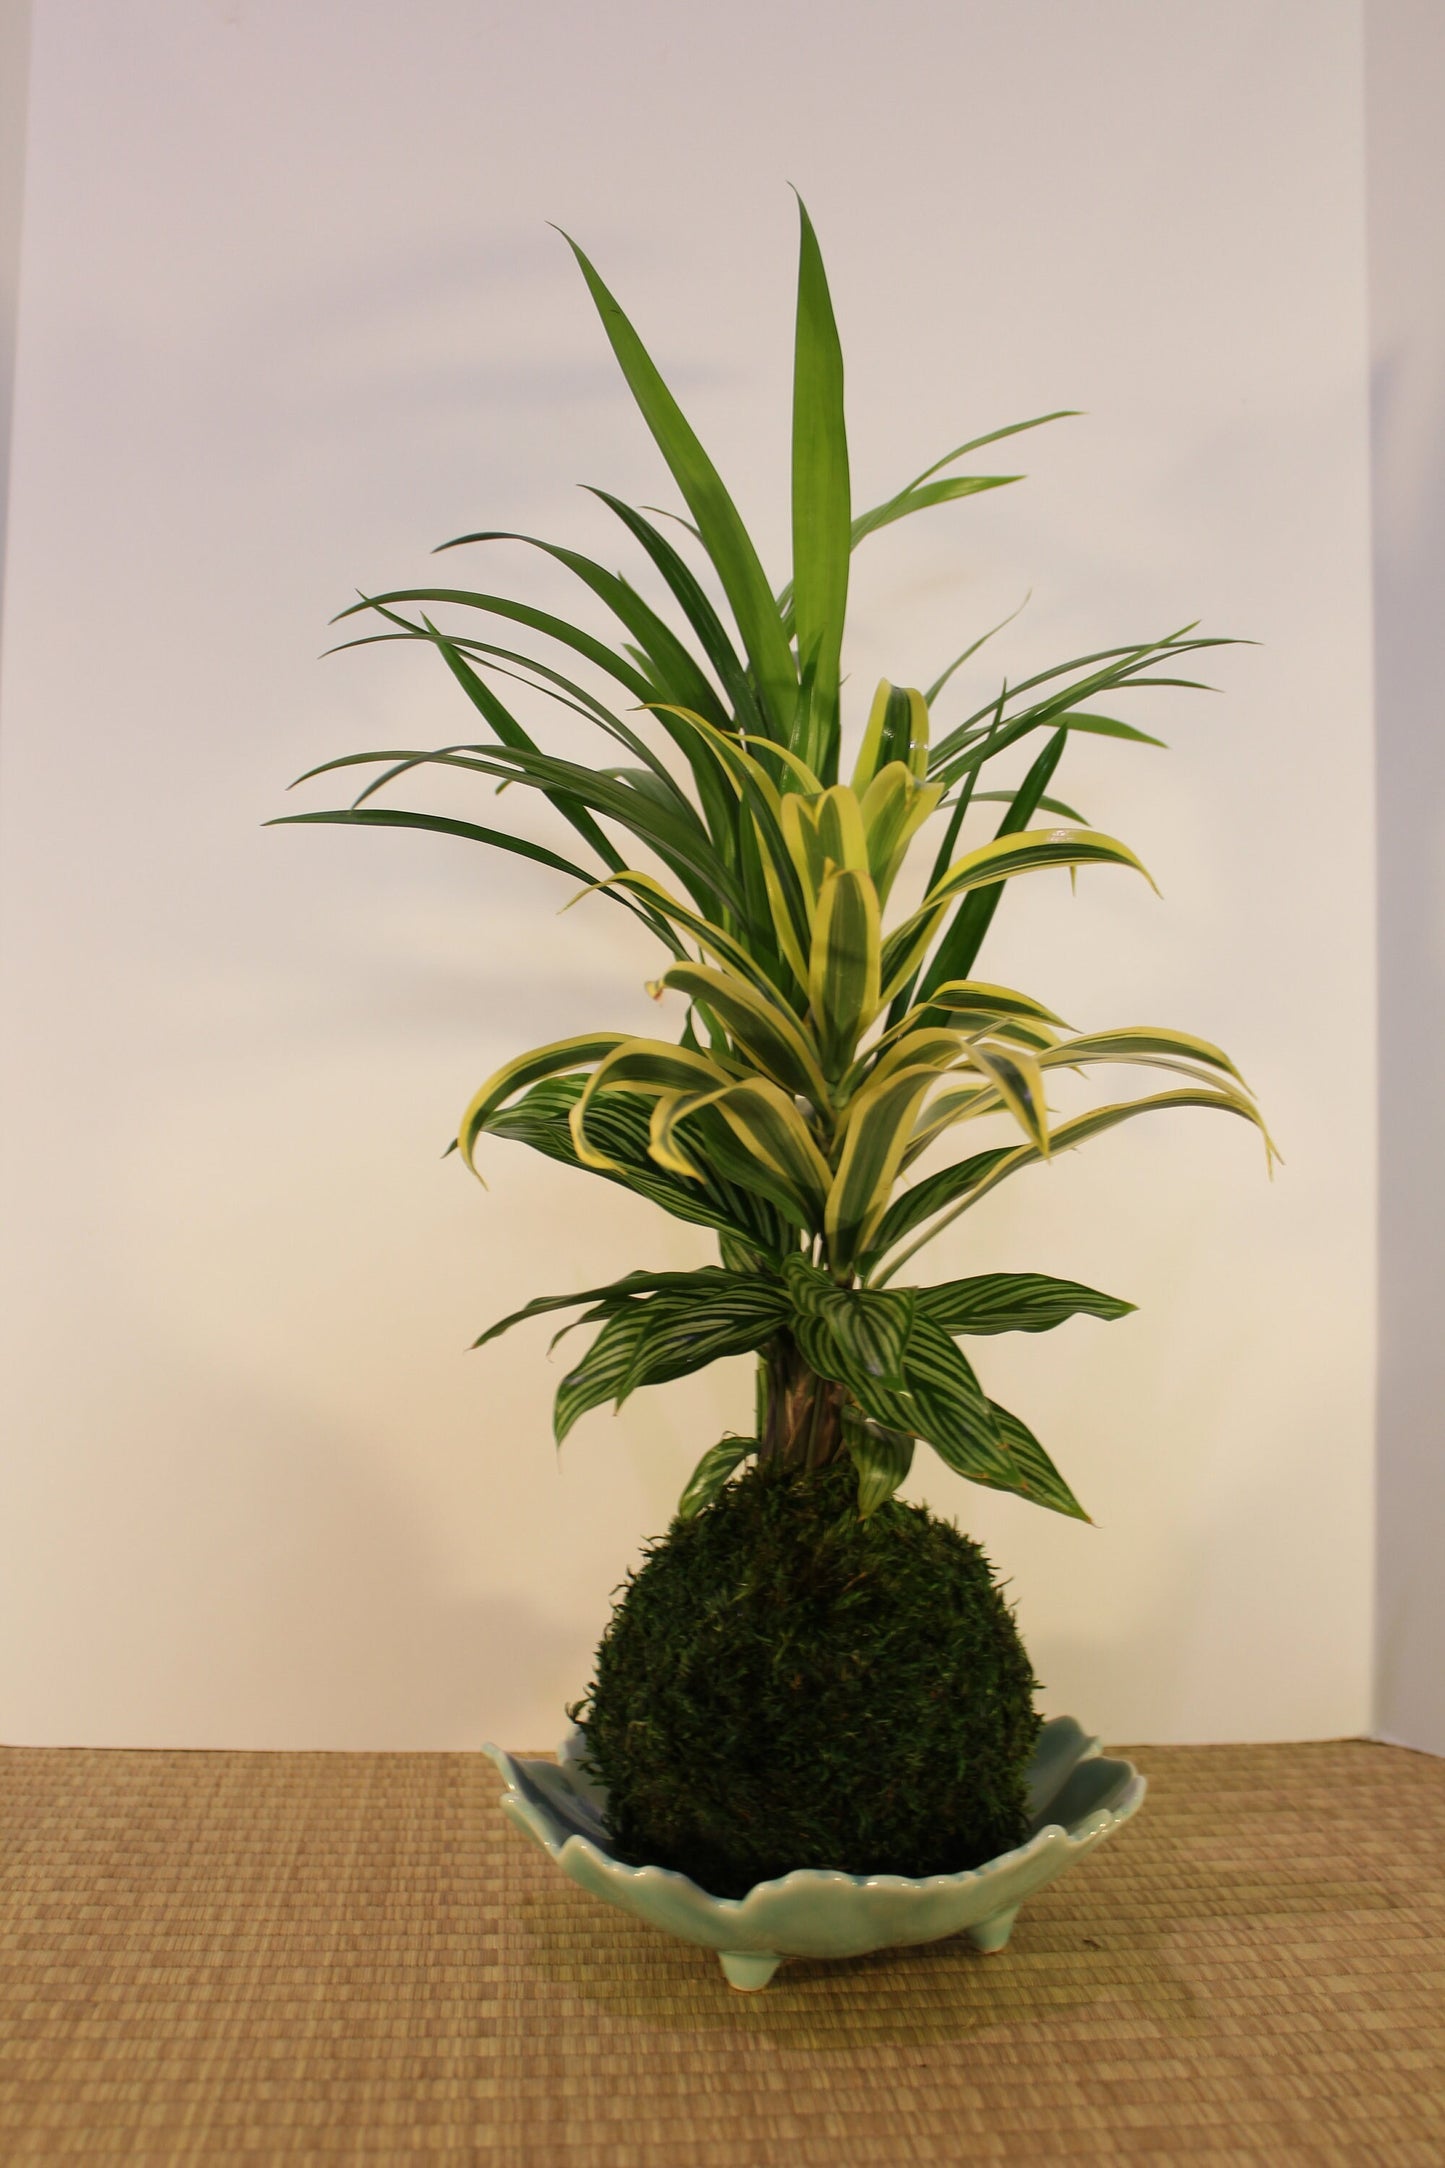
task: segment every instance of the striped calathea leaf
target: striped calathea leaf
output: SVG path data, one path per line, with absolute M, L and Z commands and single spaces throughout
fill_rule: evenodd
M 730 1355 L 757 1358 L 756 1436 L 721 1438 L 688 1483 L 683 1510 L 698 1511 L 749 1453 L 811 1464 L 851 1455 L 864 1513 L 881 1509 L 925 1441 L 959 1474 L 1073 1515 L 1082 1510 L 1035 1438 L 987 1395 L 958 1340 L 1125 1315 L 1130 1305 L 1069 1280 L 985 1271 L 928 1288 L 893 1284 L 916 1251 L 1015 1174 L 1152 1111 L 1206 1108 L 1247 1119 L 1270 1138 L 1232 1059 L 1208 1038 L 1149 1024 L 1077 1032 L 1044 1000 L 981 974 L 977 956 L 1014 881 L 1026 875 L 1150 876 L 1127 845 L 1075 814 L 1053 779 L 1076 741 L 1107 751 L 1161 742 L 1117 713 L 1129 694 L 1190 685 L 1194 657 L 1223 643 L 1188 626 L 978 685 L 971 702 L 959 690 L 1007 619 L 972 636 L 923 689 L 886 680 L 852 713 L 843 643 L 852 551 L 906 518 L 989 495 L 1021 477 L 978 471 L 976 454 L 1065 417 L 1050 413 L 971 436 L 865 511 L 853 507 L 841 353 L 819 239 L 801 211 L 790 480 L 792 565 L 775 588 L 732 495 L 643 340 L 583 250 L 569 242 L 611 350 L 683 508 L 667 519 L 595 490 L 595 515 L 638 553 L 654 599 L 587 551 L 485 527 L 445 547 L 526 543 L 585 591 L 586 623 L 486 588 L 426 584 L 362 596 L 346 646 L 403 641 L 436 653 L 462 697 L 463 741 L 345 755 L 309 772 L 359 782 L 350 803 L 287 816 L 294 823 L 428 831 L 507 853 L 629 918 L 659 945 L 656 1029 L 578 1032 L 514 1057 L 485 1079 L 463 1112 L 455 1149 L 480 1176 L 493 1141 L 511 1140 L 714 1235 L 721 1265 L 650 1273 L 526 1304 L 483 1334 L 479 1345 L 527 1318 L 565 1311 L 595 1334 L 556 1395 L 559 1439 L 589 1410 Z M 449 791 L 506 792 L 515 830 L 395 802 L 440 771 Z M 1160 1070 L 1165 1088 L 1060 1114 L 1051 1095 L 1077 1092 L 1100 1067 Z M 595 759 L 581 757 L 579 731 L 599 733 Z

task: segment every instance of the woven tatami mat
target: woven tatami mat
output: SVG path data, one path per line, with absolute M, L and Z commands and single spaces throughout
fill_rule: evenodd
M 791 1964 L 757 1997 L 729 1991 L 713 1959 L 634 1924 L 576 1890 L 496 1812 L 498 1778 L 481 1757 L 17 1750 L 0 1753 L 0 2160 L 401 2161 L 429 2153 L 536 2168 L 851 2168 L 856 2164 L 1064 2161 L 1330 2163 L 1436 2168 L 1445 2162 L 1445 1764 L 1395 1748 L 1347 1744 L 1134 1751 L 1152 1781 L 1141 1817 L 1025 1910 L 1008 1951 L 985 1959 L 960 1942 L 835 1965 Z

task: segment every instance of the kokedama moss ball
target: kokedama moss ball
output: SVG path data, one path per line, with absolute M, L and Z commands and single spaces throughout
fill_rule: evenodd
M 611 1831 L 625 1858 L 677 1868 L 716 1895 L 734 1896 L 799 1866 L 915 1876 L 968 1869 L 1021 1841 L 1026 1833 L 1026 1770 L 1040 1722 L 1031 1703 L 1036 1680 L 1011 1614 L 980 1548 L 923 1507 L 890 1501 L 865 1522 L 857 1518 L 855 1472 L 846 1462 L 811 1475 L 752 1467 L 694 1520 L 675 1523 L 629 1578 L 597 1653 L 595 1682 L 572 1716 L 586 1725 L 590 1763 L 608 1791 Z

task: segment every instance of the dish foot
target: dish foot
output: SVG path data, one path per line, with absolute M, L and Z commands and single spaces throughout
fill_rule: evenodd
M 1002 1950 L 1008 1942 L 1018 1914 L 1019 1906 L 1015 1905 L 967 1929 L 968 1938 L 978 1950 L 986 1954 Z
M 781 1962 L 780 1956 L 771 1952 L 749 1951 L 721 1951 L 718 1956 L 728 1984 L 737 1991 L 755 1992 L 766 1988 Z

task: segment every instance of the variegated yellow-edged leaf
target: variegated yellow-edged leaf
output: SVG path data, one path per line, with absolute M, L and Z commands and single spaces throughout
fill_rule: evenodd
M 878 684 L 870 709 L 852 780 L 854 789 L 860 793 L 866 790 L 876 774 L 888 763 L 884 748 L 884 728 L 890 701 L 896 689 L 884 678 Z
M 620 886 L 652 905 L 654 909 L 676 927 L 692 935 L 702 949 L 718 958 L 763 992 L 771 990 L 770 980 L 745 947 L 724 929 L 704 918 L 677 898 L 651 875 L 627 868 L 597 883 L 596 887 Z
M 625 1089 L 648 1096 L 681 1091 L 711 1090 L 729 1082 L 727 1071 L 714 1059 L 670 1042 L 633 1038 L 619 1044 L 594 1071 L 570 1115 L 570 1128 L 577 1155 L 582 1164 L 601 1170 L 614 1164 L 586 1135 L 586 1115 L 593 1099 L 600 1091 Z
M 723 1241 L 735 1238 L 751 1257 L 724 1255 L 724 1263 L 733 1271 L 765 1270 L 759 1259 L 779 1259 L 796 1246 L 795 1215 L 785 1214 L 744 1184 L 733 1182 L 717 1154 L 713 1155 L 701 1180 L 672 1178 L 648 1154 L 651 1105 L 646 1098 L 619 1091 L 593 1099 L 588 1116 L 589 1138 L 610 1160 L 606 1168 L 588 1168 L 578 1159 L 570 1127 L 570 1113 L 585 1086 L 583 1078 L 575 1073 L 544 1080 L 510 1102 L 488 1120 L 487 1134 L 521 1143 L 555 1161 L 632 1190 L 676 1218 L 716 1230 Z M 721 1135 L 731 1145 L 731 1133 L 722 1128 Z
M 803 886 L 797 875 L 781 824 L 782 793 L 759 759 L 739 740 L 720 731 L 693 710 L 666 703 L 656 703 L 657 711 L 673 717 L 705 740 L 746 805 L 756 835 L 771 916 L 782 953 L 802 984 L 806 977 L 799 963 L 808 932 L 810 914 Z M 812 770 L 786 748 L 763 738 L 753 742 L 783 761 L 805 788 L 823 789 Z
M 824 860 L 840 870 L 868 871 L 869 863 L 866 839 L 860 802 L 855 792 L 846 786 L 836 784 L 811 802 L 809 809 L 816 829 L 818 845 Z
M 918 1003 L 878 1038 L 861 1054 L 841 1081 L 840 1089 L 846 1094 L 856 1088 L 871 1064 L 876 1066 L 886 1050 L 923 1028 L 946 1028 L 976 1036 L 982 1031 L 1037 1051 L 1055 1046 L 1059 1034 L 1052 1026 L 1063 1023 L 1041 1004 L 1010 989 L 982 982 L 960 981 L 940 991 L 951 998 Z M 934 1014 L 943 1009 L 946 1024 Z
M 656 712 L 669 715 L 681 721 L 705 740 L 731 777 L 736 790 L 741 794 L 747 781 L 761 791 L 772 811 L 777 812 L 779 800 L 777 788 L 772 778 L 736 738 L 721 731 L 694 710 L 667 702 L 651 703 Z
M 702 1003 L 744 1054 L 763 1071 L 789 1090 L 809 1098 L 821 1111 L 829 1105 L 828 1091 L 814 1051 L 800 1020 L 779 993 L 766 997 L 736 974 L 700 965 L 683 964 L 671 967 L 663 976 L 659 985 L 686 993 L 691 1000 Z
M 1059 1124 L 1050 1135 L 1052 1158 L 1141 1113 L 1179 1107 L 1212 1107 L 1243 1117 L 1258 1127 L 1264 1140 L 1269 1170 L 1279 1156 L 1258 1109 L 1244 1094 L 1222 1084 L 1208 1088 L 1173 1090 L 1097 1108 Z M 875 1279 L 873 1285 L 884 1285 L 918 1250 L 1012 1173 L 1042 1157 L 1036 1145 L 1025 1144 L 1001 1156 L 920 1238 L 903 1249 Z
M 754 820 L 753 829 L 771 921 L 780 952 L 799 987 L 806 990 L 808 971 L 806 947 L 794 914 L 789 905 L 769 838 Z M 804 881 L 798 880 L 798 886 L 802 901 L 802 914 L 811 924 L 813 899 Z M 797 802 L 795 793 L 783 800 L 784 807 Z M 780 820 L 779 833 L 785 832 Z
M 866 1085 L 851 1104 L 841 1159 L 828 1194 L 824 1224 L 830 1265 L 834 1270 L 850 1267 L 886 1208 L 890 1191 L 899 1171 L 919 1106 L 938 1078 L 937 1070 L 926 1068 L 900 1071 L 875 1088 Z
M 586 1068 L 604 1059 L 626 1042 L 626 1034 L 607 1033 L 576 1036 L 535 1049 L 504 1065 L 485 1081 L 468 1105 L 458 1130 L 458 1147 L 467 1165 L 476 1173 L 472 1157 L 476 1142 L 491 1116 L 515 1093 L 542 1079 Z
M 789 1207 L 809 1225 L 820 1226 L 831 1177 L 829 1167 L 791 1095 L 769 1080 L 757 1078 L 724 1082 L 716 1088 L 672 1095 L 655 1106 L 649 1149 L 658 1164 L 685 1175 L 695 1172 L 678 1132 L 685 1123 L 707 1112 L 719 1117 L 742 1147 L 757 1190 Z M 727 1168 L 729 1180 L 741 1179 L 742 1165 Z
M 1086 829 L 1060 828 L 1002 835 L 962 857 L 932 886 L 922 905 L 884 943 L 882 970 L 884 997 L 906 982 L 941 924 L 948 906 L 965 894 L 1034 871 L 1113 863 L 1134 868 L 1152 882 L 1147 870 L 1126 845 L 1106 835 Z
M 859 1037 L 876 1015 L 880 1001 L 880 914 L 876 889 L 867 873 L 850 869 L 827 875 L 822 885 L 814 920 L 808 982 L 811 1024 L 826 1075 L 839 1076 L 851 1060 Z
M 1049 1156 L 1050 1146 L 1044 1081 L 1038 1059 L 1024 1049 L 1011 1049 L 996 1041 L 977 1039 L 970 1042 L 969 1057 L 974 1067 L 986 1078 L 1044 1158 Z
M 821 887 L 829 869 L 853 868 L 865 871 L 870 869 L 861 809 L 856 794 L 842 785 L 808 796 L 793 794 L 784 800 L 779 821 L 783 837 L 807 898 L 810 914 L 814 912 Z
M 913 836 L 936 809 L 943 796 L 943 787 L 921 784 L 905 761 L 892 761 L 882 768 L 869 784 L 860 802 L 867 847 L 868 865 L 878 890 L 881 904 L 885 903 Z
M 924 1028 L 907 1032 L 898 1038 L 882 1041 L 851 1066 L 839 1087 L 840 1100 L 866 1081 L 869 1086 L 878 1085 L 899 1069 L 911 1067 L 928 1067 L 943 1075 L 968 1057 L 970 1043 L 963 1031 Z
M 909 735 L 906 755 L 907 763 L 915 777 L 921 781 L 927 775 L 929 754 L 929 709 L 924 694 L 916 688 L 907 688 L 909 708 Z
M 852 780 L 855 791 L 864 792 L 877 774 L 891 762 L 899 759 L 920 780 L 927 771 L 929 740 L 929 713 L 926 698 L 916 689 L 896 686 L 882 679 L 875 694 Z
M 993 1083 L 954 1085 L 938 1094 L 916 1121 L 901 1162 L 902 1172 L 910 1168 L 938 1137 L 955 1124 L 1002 1110 L 1002 1102 Z
M 993 1017 L 1009 1017 L 1035 1021 L 1064 1029 L 1068 1028 L 1063 1019 L 1042 1003 L 1014 989 L 978 980 L 967 979 L 946 982 L 935 989 L 919 1007 L 920 1013 L 936 1009 L 952 1012 L 983 1012 Z
M 813 799 L 793 792 L 784 798 L 779 815 L 780 828 L 805 896 L 810 916 L 814 910 L 824 871 L 822 853 L 818 843 L 816 825 L 811 810 Z
M 776 761 L 784 772 L 783 784 L 790 776 L 803 794 L 815 795 L 826 787 L 819 775 L 796 751 L 769 738 L 745 733 L 743 740 L 752 758 L 759 762 Z
M 1230 1057 L 1215 1044 L 1187 1033 L 1160 1027 L 1127 1027 L 1107 1031 L 1080 1035 L 1061 1042 L 1049 1055 L 1045 1067 L 1071 1061 L 1126 1059 L 1149 1063 L 1152 1056 L 1180 1057 L 1226 1073 L 1247 1091 L 1248 1087 Z
M 987 1011 L 956 1011 L 951 1020 L 952 1025 L 973 1039 L 982 1035 L 1026 1048 L 1041 1055 L 1054 1049 L 1059 1042 L 1059 1034 L 1051 1027 L 1017 1018 L 1000 1017 Z M 926 1007 L 921 1007 L 916 1014 L 926 1013 Z

